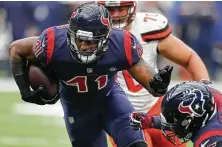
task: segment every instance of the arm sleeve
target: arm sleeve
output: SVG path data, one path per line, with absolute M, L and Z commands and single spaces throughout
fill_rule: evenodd
M 128 31 L 124 31 L 124 46 L 125 54 L 129 65 L 131 68 L 134 64 L 138 63 L 143 53 L 143 49 L 141 45 L 135 36 L 133 35 Z
M 34 54 L 37 59 L 43 66 L 47 66 L 49 63 L 52 57 L 54 48 L 55 40 L 54 30 L 51 26 L 51 28 L 49 28 L 43 31 L 40 35 L 34 46 Z

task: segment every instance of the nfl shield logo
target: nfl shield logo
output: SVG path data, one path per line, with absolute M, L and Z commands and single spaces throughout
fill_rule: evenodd
M 87 68 L 86 71 L 88 73 L 92 73 L 93 69 L 91 68 Z
M 68 120 L 70 124 L 73 124 L 74 122 L 74 118 L 72 117 L 68 117 Z

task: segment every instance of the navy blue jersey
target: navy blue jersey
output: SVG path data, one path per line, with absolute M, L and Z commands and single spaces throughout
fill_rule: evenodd
M 211 91 L 213 95 L 216 105 L 216 107 L 217 109 L 215 113 L 216 113 L 208 123 L 202 128 L 201 129 L 194 137 L 192 141 L 193 141 L 195 147 L 222 147 L 222 94 L 216 90 L 212 88 L 211 87 Z
M 101 98 L 108 93 L 113 89 L 118 86 L 119 86 L 115 80 L 116 78 L 116 73 L 121 70 L 125 70 L 130 68 L 140 60 L 141 56 L 141 46 L 133 35 L 127 31 L 123 30 L 112 30 L 109 38 L 108 45 L 108 49 L 99 59 L 92 63 L 88 64 L 82 64 L 78 62 L 72 57 L 67 41 L 67 35 L 68 25 L 61 26 L 51 27 L 42 32 L 37 41 L 34 51 L 35 55 L 41 64 L 46 66 L 50 66 L 56 72 L 56 76 L 60 79 L 60 83 L 62 96 L 67 102 L 75 104 L 79 101 L 85 102 L 89 101 L 93 101 L 98 98 Z

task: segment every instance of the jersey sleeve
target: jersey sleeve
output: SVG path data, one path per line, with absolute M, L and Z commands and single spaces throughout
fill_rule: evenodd
M 141 45 L 135 36 L 128 31 L 124 31 L 124 49 L 125 53 L 129 66 L 130 67 L 131 67 L 135 64 L 138 63 L 141 58 L 141 57 L 143 53 L 143 49 Z
M 49 63 L 52 57 L 54 49 L 55 39 L 54 28 L 52 27 L 50 28 L 49 28 L 43 31 L 38 38 L 34 46 L 34 51 L 33 49 L 34 54 L 37 59 L 42 65 L 47 66 Z
M 222 131 L 218 130 L 212 130 L 214 131 L 210 131 L 201 135 L 197 140 L 197 141 L 194 142 L 194 147 L 222 147 Z
M 142 17 L 144 17 L 143 19 L 145 27 L 142 28 L 141 36 L 144 41 L 150 41 L 163 39 L 170 35 L 172 31 L 172 29 L 168 22 L 167 18 L 160 14 L 152 13 L 147 13 Z

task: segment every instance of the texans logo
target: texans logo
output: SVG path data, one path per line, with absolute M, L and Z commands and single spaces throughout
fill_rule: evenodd
M 104 17 L 103 15 L 101 18 L 102 19 L 100 19 L 103 24 L 109 27 L 110 25 L 109 19 Z
M 71 14 L 71 18 L 75 18 L 77 16 L 78 12 L 79 9 L 78 9 Z
M 204 108 L 205 99 L 204 98 L 204 94 L 202 93 L 203 92 L 197 89 L 196 89 L 189 91 L 189 93 L 185 95 L 187 96 L 185 97 L 183 97 L 187 99 L 183 101 L 179 104 L 178 108 L 181 113 L 187 113 L 191 115 L 195 115 L 193 116 L 198 117 L 204 116 L 202 115 L 207 111 Z M 200 101 L 197 99 L 200 98 Z M 186 98 L 186 97 L 190 97 L 188 98 Z

